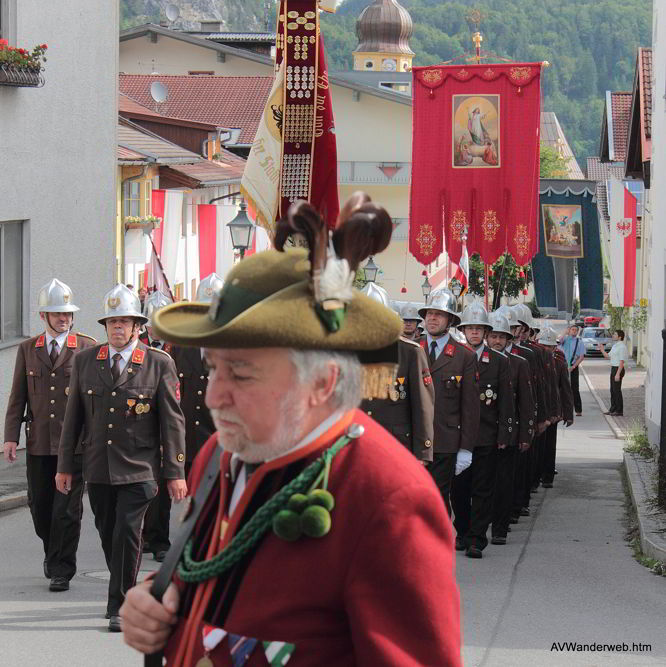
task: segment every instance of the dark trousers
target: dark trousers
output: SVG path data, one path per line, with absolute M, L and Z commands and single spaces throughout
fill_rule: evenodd
M 544 443 L 543 466 L 541 478 L 542 482 L 551 483 L 554 481 L 556 454 L 557 428 L 558 424 L 552 424 L 547 429 L 545 433 Z
M 81 467 L 82 463 L 80 454 L 74 457 L 72 488 L 67 495 L 59 493 L 55 487 L 55 477 L 57 470 L 57 455 L 36 455 L 26 454 L 26 466 L 28 490 L 28 501 L 36 534 L 42 541 L 48 569 L 51 577 L 57 576 L 71 579 L 76 571 L 76 556 L 80 535 L 83 506 L 82 499 L 84 486 Z
M 143 538 L 148 545 L 151 551 L 155 554 L 160 551 L 166 551 L 170 548 L 169 531 L 170 513 L 172 504 L 165 479 L 160 478 L 157 496 L 153 499 L 149 506 L 144 519 Z
M 451 517 L 451 513 L 450 494 L 452 482 L 454 477 L 455 465 L 457 453 L 447 454 L 443 454 L 433 453 L 433 461 L 428 467 L 428 469 L 442 495 L 446 508 Z
M 518 452 L 518 447 L 509 447 L 497 450 L 496 459 L 496 473 L 493 503 L 492 535 L 502 537 L 507 536 L 514 495 L 514 481 Z
M 539 486 L 541 479 L 543 464 L 545 436 L 545 432 L 534 439 L 530 450 L 531 456 L 530 479 L 530 487 L 533 489 Z
M 625 372 L 624 368 L 622 369 L 619 382 L 614 379 L 618 371 L 619 367 L 611 367 L 610 378 L 610 389 L 611 401 L 610 412 L 615 412 L 623 415 L 623 399 L 621 391 L 621 387 Z
M 576 413 L 582 413 L 582 404 L 579 387 L 579 367 L 577 367 L 569 373 L 572 392 L 573 396 L 574 409 Z
M 521 509 L 529 505 L 529 494 L 531 483 L 529 480 L 528 472 L 530 467 L 531 455 L 531 447 L 530 450 L 523 452 L 518 451 L 516 458 L 516 462 L 514 480 L 513 501 L 511 514 L 516 517 L 520 515 Z
M 154 480 L 123 485 L 88 483 L 88 493 L 92 510 L 95 517 L 95 524 L 101 539 L 106 562 L 110 572 L 107 609 L 110 615 L 117 615 L 124 600 L 125 594 L 135 584 L 141 561 L 142 550 L 141 527 L 148 506 L 157 493 L 157 484 Z
M 466 546 L 474 546 L 482 550 L 487 546 L 488 541 L 486 533 L 493 516 L 493 498 L 496 470 L 497 446 L 476 447 L 473 452 L 472 464 L 464 471 L 454 478 L 451 491 L 451 503 L 454 516 L 454 525 L 458 538 L 462 539 Z

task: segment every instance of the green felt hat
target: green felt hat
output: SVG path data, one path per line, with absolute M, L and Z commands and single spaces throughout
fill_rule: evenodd
M 333 331 L 322 316 L 321 309 L 315 301 L 307 252 L 298 248 L 286 251 L 268 250 L 244 259 L 233 267 L 226 277 L 222 289 L 214 296 L 211 304 L 193 302 L 177 303 L 165 307 L 156 312 L 153 319 L 153 327 L 158 338 L 178 344 L 214 348 L 240 348 L 283 347 L 299 349 L 345 351 L 355 351 L 363 364 L 397 363 L 397 344 L 403 328 L 402 320 L 388 308 L 354 289 L 352 299 L 341 310 L 338 329 Z

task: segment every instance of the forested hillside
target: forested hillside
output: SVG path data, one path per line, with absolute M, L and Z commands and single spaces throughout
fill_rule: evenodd
M 483 15 L 480 29 L 484 36 L 483 48 L 505 58 L 520 61 L 549 61 L 551 66 L 543 76 L 544 109 L 555 111 L 579 162 L 584 166 L 586 156 L 597 154 L 605 90 L 631 90 L 637 47 L 651 45 L 652 0 L 459 0 L 452 2 L 437 0 L 401 0 L 401 4 L 409 10 L 414 23 L 414 34 L 410 43 L 415 55 L 414 65 L 427 65 L 449 60 L 472 50 L 471 35 L 473 31 L 465 16 L 473 8 L 480 9 Z M 351 69 L 352 53 L 357 44 L 355 29 L 356 19 L 370 0 L 344 0 L 335 15 L 323 14 L 322 23 L 330 70 Z M 191 12 L 193 6 L 213 5 L 229 19 L 228 30 L 243 29 L 238 20 L 252 21 L 247 29 L 258 30 L 263 22 L 263 3 L 258 0 L 192 0 L 175 2 Z M 123 27 L 129 26 L 142 7 L 150 6 L 153 12 L 164 3 L 157 0 L 121 0 Z M 254 22 L 247 14 L 252 8 L 256 13 Z

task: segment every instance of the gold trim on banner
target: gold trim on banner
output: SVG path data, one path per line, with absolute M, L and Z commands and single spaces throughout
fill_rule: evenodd
M 483 232 L 484 240 L 490 242 L 494 241 L 497 235 L 500 225 L 496 212 L 492 210 L 486 210 L 483 214 L 482 228 Z
M 417 243 L 418 243 L 422 253 L 429 256 L 432 252 L 435 244 L 437 240 L 431 225 L 425 224 L 422 225 L 416 238 Z
M 451 229 L 454 240 L 462 243 L 462 236 L 467 225 L 466 211 L 461 210 L 457 210 L 452 213 Z
M 426 83 L 431 84 L 436 83 L 442 80 L 443 75 L 441 70 L 428 70 L 423 72 L 421 76 L 422 81 Z
M 515 237 L 516 247 L 520 254 L 524 256 L 528 254 L 529 250 L 530 241 L 530 237 L 528 231 L 527 226 L 522 224 L 518 224 L 516 228 L 516 235 Z
M 532 69 L 531 67 L 512 67 L 510 70 L 510 79 L 516 83 L 523 83 L 529 79 L 531 75 Z

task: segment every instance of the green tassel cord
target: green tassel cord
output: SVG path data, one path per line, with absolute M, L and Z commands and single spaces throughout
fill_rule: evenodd
M 187 542 L 177 571 L 180 579 L 187 583 L 201 582 L 219 576 L 237 564 L 259 541 L 269 529 L 284 541 L 295 541 L 303 535 L 314 538 L 324 537 L 331 529 L 331 513 L 335 504 L 334 497 L 327 489 L 332 459 L 353 439 L 345 434 L 294 479 L 283 487 L 256 511 L 252 517 L 221 552 L 209 560 L 197 561 L 192 559 L 193 545 L 192 537 Z

